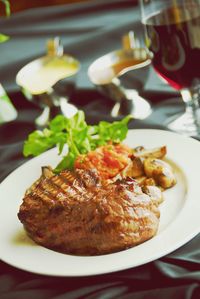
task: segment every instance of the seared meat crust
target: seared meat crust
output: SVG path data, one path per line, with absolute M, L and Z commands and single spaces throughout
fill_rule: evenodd
M 18 217 L 23 224 L 30 237 L 37 243 L 48 248 L 65 253 L 80 255 L 94 255 L 105 254 L 122 250 L 139 244 L 149 239 L 155 235 L 157 231 L 159 222 L 159 211 L 156 202 L 149 195 L 145 194 L 135 180 L 127 178 L 108 185 L 102 185 L 96 172 L 79 169 L 73 172 L 66 170 L 57 175 L 52 175 L 49 171 L 47 176 L 43 175 L 26 193 L 19 210 Z

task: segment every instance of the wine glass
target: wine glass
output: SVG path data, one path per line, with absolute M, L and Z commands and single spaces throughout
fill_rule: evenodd
M 154 68 L 158 75 L 162 77 L 167 83 L 180 92 L 185 106 L 185 112 L 181 115 L 175 115 L 167 120 L 166 125 L 172 130 L 190 136 L 196 136 L 200 135 L 200 0 L 140 0 L 140 4 L 142 16 L 142 22 L 145 26 L 146 44 L 149 49 L 153 54 L 152 63 Z

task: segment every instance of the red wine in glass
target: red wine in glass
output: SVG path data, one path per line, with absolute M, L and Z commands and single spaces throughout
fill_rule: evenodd
M 160 12 L 156 15 L 150 17 L 146 22 L 147 33 L 150 40 L 150 49 L 154 55 L 152 62 L 156 72 L 168 82 L 173 88 L 180 90 L 192 86 L 195 81 L 200 78 L 200 11 L 199 7 L 191 7 L 185 8 L 181 7 L 172 7 Z
M 153 54 L 152 61 L 153 66 L 158 75 L 164 79 L 171 86 L 179 91 L 185 104 L 185 113 L 181 116 L 176 115 L 172 118 L 166 121 L 169 128 L 180 133 L 192 136 L 200 136 L 200 0 L 170 0 L 166 1 L 162 0 L 140 0 L 142 15 L 142 21 L 146 28 L 147 40 L 147 45 Z

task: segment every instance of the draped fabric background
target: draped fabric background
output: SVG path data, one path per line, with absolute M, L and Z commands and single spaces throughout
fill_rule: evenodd
M 79 87 L 90 87 L 92 86 L 87 75 L 87 70 L 90 63 L 99 57 L 111 51 L 121 48 L 121 36 L 133 29 L 138 38 L 143 38 L 143 32 L 141 22 L 140 12 L 137 4 L 137 0 L 112 0 L 104 1 L 91 1 L 84 3 L 35 9 L 31 9 L 24 12 L 13 14 L 10 19 L 4 18 L 0 18 L 0 27 L 2 33 L 10 35 L 11 39 L 7 42 L 1 45 L 0 74 L 0 81 L 7 90 L 16 89 L 15 78 L 17 71 L 28 62 L 43 55 L 46 50 L 46 43 L 48 39 L 56 36 L 60 36 L 66 53 L 71 54 L 81 61 L 81 71 L 79 74 L 77 83 Z M 162 85 L 162 89 L 172 92 L 168 87 L 159 80 L 156 80 L 157 76 L 151 74 L 152 79 L 147 84 L 147 89 L 159 90 Z M 142 77 L 136 80 L 143 81 Z M 129 75 L 134 78 L 133 74 Z
M 143 34 L 137 1 L 132 0 L 118 1 L 90 1 L 86 3 L 34 9 L 13 15 L 10 19 L 0 18 L 0 31 L 11 36 L 10 41 L 0 45 L 0 81 L 11 96 L 13 101 L 19 112 L 19 116 L 16 122 L 0 127 L 0 181 L 19 165 L 26 161 L 22 154 L 23 140 L 34 127 L 34 119 L 39 112 L 39 108 L 25 100 L 20 93 L 15 81 L 16 73 L 23 65 L 45 53 L 45 45 L 48 38 L 60 36 L 66 52 L 78 58 L 81 62 L 81 70 L 78 75 L 76 97 L 78 106 L 86 109 L 89 122 L 94 122 L 101 118 L 103 114 L 95 114 L 92 105 L 96 103 L 105 108 L 106 103 L 101 101 L 100 95 L 95 91 L 87 75 L 87 69 L 91 62 L 100 56 L 121 47 L 121 36 L 133 29 L 140 38 Z M 52 298 L 57 299 L 75 299 L 79 298 L 96 299 L 172 299 L 200 299 L 200 236 L 198 236 L 174 252 L 158 260 L 136 268 L 109 274 L 89 277 L 63 278 L 43 276 L 26 272 L 12 267 L 0 261 L 0 299 L 25 299 L 29 298 L 46 299 Z M 143 72 L 129 72 L 127 80 L 139 88 L 140 92 L 151 101 L 155 109 L 152 115 L 144 121 L 131 121 L 130 128 L 158 128 L 167 129 L 162 125 L 165 117 L 175 110 L 179 111 L 184 108 L 179 101 L 176 93 L 158 79 L 150 67 L 147 74 Z M 167 102 L 161 101 L 168 98 L 172 98 Z M 100 98 L 100 105 L 97 98 Z

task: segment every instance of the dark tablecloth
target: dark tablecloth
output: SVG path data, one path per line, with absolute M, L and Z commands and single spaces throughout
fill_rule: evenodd
M 77 90 L 74 100 L 78 107 L 86 109 L 88 122 L 93 123 L 101 119 L 111 119 L 104 112 L 104 103 L 99 94 L 94 89 L 87 76 L 87 69 L 91 62 L 100 56 L 120 47 L 120 37 L 129 30 L 134 30 L 138 36 L 142 35 L 139 10 L 136 1 L 118 1 L 90 1 L 86 3 L 34 9 L 13 15 L 10 19 L 0 19 L 0 28 L 2 32 L 11 36 L 10 41 L 1 45 L 0 80 L 10 95 L 19 113 L 18 119 L 13 123 L 7 124 L 6 130 L 0 130 L 1 137 L 0 154 L 0 182 L 12 171 L 27 160 L 22 155 L 23 140 L 34 127 L 34 120 L 40 111 L 38 108 L 24 99 L 15 83 L 15 76 L 18 70 L 27 62 L 44 54 L 46 39 L 60 35 L 66 52 L 76 57 L 81 61 L 82 67 L 78 75 Z M 29 298 L 46 299 L 50 298 L 59 299 L 95 298 L 108 299 L 126 299 L 130 298 L 139 299 L 196 299 L 200 298 L 200 235 L 174 252 L 160 259 L 139 267 L 109 274 L 89 277 L 50 277 L 29 273 L 12 267 L 0 261 L 0 299 L 25 299 Z M 128 78 L 139 88 L 141 93 L 152 102 L 154 110 L 151 116 L 144 120 L 133 120 L 130 124 L 130 128 L 156 128 L 166 129 L 163 125 L 165 118 L 175 109 L 180 112 L 183 108 L 175 93 L 158 79 L 150 67 L 150 71 L 147 76 L 140 72 L 128 74 Z M 99 114 L 94 109 L 93 102 L 97 103 Z M 161 101 L 168 98 L 173 98 L 166 103 Z M 186 219 L 186 224 L 190 219 Z

